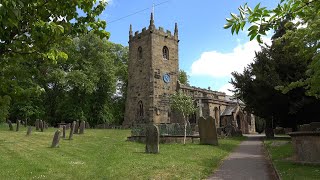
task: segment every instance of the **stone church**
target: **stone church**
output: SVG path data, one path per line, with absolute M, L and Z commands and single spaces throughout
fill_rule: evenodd
M 189 117 L 190 124 L 197 123 L 197 119 L 201 116 L 206 117 L 211 116 L 215 118 L 216 122 L 216 127 L 223 127 L 230 124 L 239 129 L 244 133 L 250 133 L 255 132 L 255 123 L 253 115 L 243 110 L 245 104 L 242 102 L 224 93 L 180 84 L 178 80 L 179 72 L 179 64 L 178 47 L 179 43 L 177 22 L 175 25 L 173 33 L 168 30 L 165 31 L 162 27 L 156 28 L 154 22 L 153 14 L 151 13 L 150 23 L 148 28 L 143 28 L 141 32 L 137 31 L 133 33 L 131 24 L 129 32 L 129 51 L 128 74 L 128 84 L 124 124 L 123 125 L 128 127 L 134 124 L 142 124 L 151 122 L 156 124 L 167 123 L 179 123 L 183 122 L 182 117 L 170 110 L 169 96 L 180 90 L 192 97 L 195 103 L 198 108 L 198 112 Z

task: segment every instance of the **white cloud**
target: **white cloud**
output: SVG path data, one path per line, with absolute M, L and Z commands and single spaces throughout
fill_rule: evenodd
M 233 49 L 233 51 L 229 53 L 222 53 L 217 51 L 203 52 L 200 58 L 194 62 L 191 67 L 191 76 L 198 75 L 206 75 L 217 78 L 226 77 L 231 76 L 231 72 L 235 71 L 242 72 L 247 65 L 253 61 L 255 55 L 255 51 L 260 51 L 261 49 L 257 41 L 253 40 L 239 45 Z M 263 39 L 266 43 L 270 44 L 270 39 Z
M 233 88 L 232 84 L 228 83 L 224 85 L 217 91 L 224 92 L 228 95 L 232 95 L 234 94 L 230 91 L 229 92 L 229 88 L 231 90 L 234 90 L 234 86 Z

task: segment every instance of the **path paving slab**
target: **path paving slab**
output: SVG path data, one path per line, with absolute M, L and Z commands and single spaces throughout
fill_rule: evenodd
M 258 135 L 248 135 L 248 139 L 244 141 L 236 148 L 234 152 L 229 155 L 222 163 L 219 168 L 215 171 L 213 175 L 207 179 L 214 180 L 227 180 L 231 179 L 240 180 L 272 180 L 277 179 L 274 173 L 274 169 L 272 167 L 270 162 L 267 158 L 266 151 L 263 145 L 262 137 Z

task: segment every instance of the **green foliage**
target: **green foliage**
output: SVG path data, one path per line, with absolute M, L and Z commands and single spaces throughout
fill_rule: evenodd
M 195 143 L 188 144 L 188 148 L 184 148 L 178 144 L 161 144 L 160 154 L 154 155 L 144 154 L 145 144 L 125 141 L 130 134 L 130 130 L 95 130 L 89 129 L 82 135 L 75 134 L 72 141 L 60 140 L 60 148 L 54 149 L 48 148 L 51 144 L 55 129 L 50 128 L 44 132 L 32 132 L 31 136 L 25 137 L 26 128 L 22 126 L 19 132 L 8 131 L 8 125 L 0 125 L 0 157 L 2 165 L 0 169 L 0 175 L 1 179 L 31 179 L 35 178 L 56 179 L 205 179 L 218 167 L 222 160 L 232 152 L 244 138 L 229 138 L 219 140 L 219 147 L 206 146 Z
M 185 71 L 184 70 L 180 70 L 179 73 L 179 81 L 180 83 L 185 85 L 189 85 L 189 77 Z
M 255 119 L 256 133 L 257 131 L 260 135 L 265 129 L 266 125 L 266 123 L 264 119 L 257 116 L 256 115 Z
M 175 94 L 171 95 L 170 100 L 171 109 L 176 110 L 182 114 L 185 119 L 185 121 L 187 121 L 186 117 L 190 115 L 196 111 L 196 109 L 194 106 L 194 105 L 193 101 L 191 97 L 185 94 L 180 90 L 181 91 L 176 92 Z
M 16 0 L 2 0 L 0 8 L 0 57 L 15 56 L 19 54 L 23 55 L 36 54 L 38 57 L 47 58 L 55 61 L 60 58 L 67 58 L 66 54 L 57 47 L 56 45 L 66 41 L 70 41 L 72 36 L 88 32 L 89 29 L 102 38 L 109 38 L 109 33 L 104 30 L 106 26 L 106 22 L 97 18 L 103 11 L 107 5 L 106 1 L 84 1 L 80 0 L 74 1 L 54 1 L 32 0 L 28 1 Z M 79 10 L 83 11 L 84 16 L 80 16 L 78 12 Z
M 291 160 L 294 154 L 293 146 L 290 141 L 278 140 L 269 140 L 264 142 L 271 156 L 271 159 L 281 178 L 281 179 L 285 180 L 300 179 L 317 180 L 320 176 L 319 165 L 313 165 L 315 166 L 302 164 L 293 163 Z
M 318 100 L 313 97 L 306 96 L 306 90 L 302 87 L 298 87 L 284 94 L 279 90 L 279 86 L 287 86 L 296 81 L 307 78 L 306 72 L 310 63 L 312 60 L 312 56 L 307 56 L 297 53 L 300 49 L 294 46 L 287 46 L 292 42 L 281 39 L 276 39 L 270 47 L 262 47 L 262 51 L 257 53 L 253 63 L 251 63 L 242 73 L 232 72 L 233 78 L 231 82 L 234 86 L 236 95 L 243 101 L 246 103 L 246 109 L 265 119 L 268 127 L 277 125 L 286 127 L 288 126 L 295 129 L 297 124 L 308 123 L 314 121 L 319 121 L 314 117 L 318 117 L 315 112 L 320 103 Z
M 9 113 L 10 101 L 11 100 L 10 96 L 0 96 L 0 125 L 3 122 L 5 122 L 7 117 L 8 117 Z

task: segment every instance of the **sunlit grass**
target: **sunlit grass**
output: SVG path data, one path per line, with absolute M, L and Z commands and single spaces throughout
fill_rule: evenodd
M 86 130 L 84 135 L 75 134 L 72 141 L 61 139 L 59 148 L 50 148 L 55 129 L 50 128 L 44 132 L 36 132 L 34 127 L 31 136 L 26 136 L 27 128 L 23 127 L 19 132 L 9 131 L 6 124 L 1 124 L 0 129 L 0 179 L 198 179 L 205 178 L 210 175 L 224 157 L 230 153 L 244 138 L 224 139 L 219 141 L 219 147 L 204 145 L 200 145 L 196 143 L 184 146 L 181 144 L 160 144 L 160 154 L 144 154 L 145 144 L 130 142 L 126 141 L 126 137 L 130 135 L 130 130 Z
M 293 163 L 291 159 L 293 155 L 293 147 L 291 143 L 291 141 L 279 140 L 266 140 L 265 143 L 269 152 L 270 152 L 272 160 L 279 174 L 283 180 L 319 180 L 320 178 L 320 165 L 318 166 L 304 165 Z

